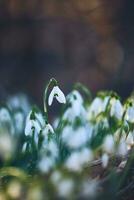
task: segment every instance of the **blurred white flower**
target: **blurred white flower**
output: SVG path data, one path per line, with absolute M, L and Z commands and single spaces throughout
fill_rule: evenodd
M 109 134 L 110 135 L 107 135 L 104 139 L 102 146 L 104 152 L 111 154 L 114 153 L 115 149 L 115 145 L 113 136 Z
M 105 168 L 107 167 L 109 160 L 109 155 L 106 153 L 104 153 L 101 158 L 102 163 L 102 167 Z
M 0 121 L 3 122 L 10 122 L 11 120 L 11 116 L 8 110 L 9 109 L 7 109 L 3 107 L 3 108 L 0 109 Z
M 69 179 L 65 178 L 67 179 L 64 179 L 58 182 L 56 186 L 59 198 L 60 197 L 65 198 L 69 198 L 70 197 L 72 193 L 74 188 L 74 184 L 73 180 L 68 178 Z
M 46 125 L 42 131 L 43 135 L 46 136 L 50 133 L 54 133 L 54 129 L 53 128 L 50 124 L 46 124 Z
M 0 134 L 0 157 L 3 157 L 1 158 L 5 160 L 9 159 L 12 155 L 14 151 L 15 147 L 15 142 L 11 136 L 7 133 L 3 132 L 5 133 Z
M 39 162 L 38 166 L 39 170 L 43 173 L 48 173 L 53 167 L 55 163 L 54 159 L 52 159 L 52 158 L 48 156 L 44 156 Z
M 123 107 L 121 103 L 118 99 L 113 98 L 113 100 L 112 98 L 110 102 L 111 106 L 110 115 L 115 117 L 120 120 L 122 119 L 123 113 Z
M 11 133 L 9 134 L 14 134 L 14 133 L 15 129 L 14 131 L 13 121 L 11 117 L 11 114 L 10 114 L 8 109 L 5 107 L 1 108 L 0 109 L 0 131 L 5 131 Z
M 59 103 L 64 103 L 65 104 L 66 103 L 66 99 L 64 94 L 58 86 L 54 86 L 48 98 L 48 105 L 51 106 L 53 102 L 53 99 L 56 98 Z
M 69 156 L 69 157 L 65 163 L 65 165 L 69 170 L 76 171 L 81 171 L 84 166 L 93 159 L 93 152 L 89 149 L 85 148 L 80 151 L 74 152 Z
M 88 141 L 89 140 L 89 136 L 88 132 L 85 127 L 80 127 L 74 130 L 71 126 L 67 126 L 63 129 L 62 136 L 61 135 L 62 139 L 64 142 L 65 143 L 71 148 L 78 148 L 85 145 Z
M 53 171 L 52 175 L 51 173 L 51 178 L 50 178 L 52 182 L 52 183 L 56 185 L 62 178 L 62 175 L 60 171 Z
M 118 151 L 117 152 L 119 156 L 125 156 L 127 153 L 128 152 L 127 148 L 127 144 L 126 144 L 125 140 L 121 140 L 118 146 Z
M 7 103 L 8 107 L 12 110 L 17 110 L 21 108 L 25 114 L 26 115 L 27 115 L 31 108 L 29 101 L 26 95 L 24 94 L 18 94 L 13 96 L 12 96 L 8 98 Z
M 26 123 L 25 130 L 25 134 L 26 136 L 34 134 L 33 133 L 33 128 L 35 132 L 36 130 L 38 134 L 39 132 L 40 134 L 41 128 L 39 124 L 36 120 L 27 120 Z
M 93 198 L 97 195 L 98 187 L 98 181 L 94 179 L 91 179 L 84 181 L 81 188 L 82 197 L 89 198 Z
M 44 127 L 46 123 L 45 122 L 44 118 L 41 112 L 35 112 L 35 117 L 41 126 L 42 127 Z
M 24 124 L 25 118 L 24 114 L 20 111 L 16 111 L 18 112 L 15 112 L 13 116 L 14 118 L 15 125 L 16 133 L 22 133 L 24 129 Z
M 108 103 L 110 97 L 108 96 L 107 96 L 103 99 L 99 97 L 96 97 L 91 104 L 88 111 L 88 118 L 89 120 L 95 117 L 97 117 L 98 113 L 99 115 L 100 113 L 105 111 L 106 109 L 106 107 Z
M 129 133 L 126 139 L 127 148 L 129 151 L 134 144 L 134 136 L 132 132 L 129 132 Z
M 31 119 L 31 116 L 32 112 L 31 110 L 27 117 L 26 121 L 25 130 L 25 134 L 26 136 L 31 135 L 33 134 L 33 130 L 39 134 L 42 128 L 40 124 L 36 118 L 35 119 Z
M 126 111 L 125 118 L 128 122 L 133 123 L 134 123 L 134 106 L 130 106 L 132 107 L 128 107 Z

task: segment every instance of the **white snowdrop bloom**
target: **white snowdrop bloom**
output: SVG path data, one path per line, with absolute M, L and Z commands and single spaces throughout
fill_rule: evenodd
M 82 196 L 88 198 L 86 197 L 90 198 L 94 198 L 97 194 L 98 190 L 98 181 L 94 179 L 90 179 L 85 181 L 84 181 L 81 188 L 81 192 Z
M 71 126 L 70 127 L 66 127 L 63 131 L 62 138 L 65 143 L 71 148 L 78 148 L 86 144 L 89 138 L 88 132 L 87 131 L 84 127 L 80 127 L 74 130 L 73 130 Z
M 67 97 L 67 99 L 72 105 L 76 100 L 79 104 L 83 104 L 83 99 L 81 95 L 77 90 L 73 90 Z
M 81 171 L 84 166 L 93 159 L 93 155 L 92 151 L 86 148 L 84 148 L 84 149 L 78 152 L 73 152 L 69 157 L 65 163 L 65 165 L 69 170 L 76 171 Z
M 113 136 L 111 135 L 107 135 L 104 139 L 102 146 L 102 147 L 105 153 L 106 152 L 110 154 L 114 153 L 115 149 L 115 145 Z
M 107 167 L 109 160 L 109 155 L 106 153 L 104 153 L 101 158 L 102 163 L 102 167 L 105 168 Z
M 50 156 L 54 157 L 52 158 L 57 158 L 59 153 L 59 151 L 57 145 L 54 141 L 51 140 L 48 144 L 47 143 L 46 149 L 50 154 Z
M 65 163 L 65 168 L 66 166 L 69 170 L 76 171 L 81 171 L 82 168 L 80 158 L 81 160 L 80 153 L 79 152 L 75 152 L 71 154 Z
M 74 91 L 70 93 L 67 97 L 68 103 L 69 101 L 71 105 L 70 106 L 65 112 L 63 116 L 63 120 L 69 120 L 67 121 L 72 122 L 74 121 L 76 117 L 78 117 L 82 119 L 86 119 L 87 113 L 83 105 L 83 100 L 79 92 L 75 90 Z
M 7 104 L 11 110 L 17 110 L 21 108 L 24 112 L 26 115 L 27 115 L 31 108 L 30 104 L 26 95 L 24 94 L 19 94 L 12 96 L 8 98 Z
M 13 117 L 14 117 L 16 132 L 18 133 L 22 133 L 24 128 L 24 114 L 23 113 L 19 111 L 20 112 L 15 112 Z
M 91 104 L 89 108 L 88 115 L 89 120 L 95 117 L 100 114 L 100 113 L 105 111 L 110 98 L 110 96 L 107 96 L 103 99 L 99 97 L 96 97 Z
M 27 143 L 25 142 L 22 147 L 22 152 L 24 153 L 26 151 Z
M 42 132 L 44 136 L 46 136 L 50 133 L 54 133 L 54 130 L 52 126 L 48 123 L 48 125 L 47 123 Z
M 83 106 L 78 104 L 77 102 L 75 103 L 74 103 L 71 107 L 66 110 L 63 116 L 63 120 L 66 120 L 72 123 L 76 118 L 77 117 L 78 117 L 83 120 L 84 118 L 85 120 L 87 115 L 85 110 Z
M 54 130 L 55 129 L 57 128 L 60 121 L 60 119 L 58 118 L 56 118 L 53 123 Z
M 44 156 L 39 162 L 38 166 L 39 170 L 43 173 L 48 173 L 53 167 L 55 163 L 54 159 L 52 157 Z
M 73 180 L 72 180 L 68 178 L 69 179 L 64 179 L 59 182 L 58 183 L 56 186 L 58 194 L 58 196 L 64 198 L 69 198 L 67 197 L 71 196 L 72 193 L 74 188 L 74 184 Z
M 132 133 L 133 132 L 130 132 L 127 137 L 126 140 L 127 148 L 129 151 L 134 144 L 134 137 Z
M 95 117 L 100 113 L 103 111 L 103 100 L 101 98 L 97 97 L 96 97 L 91 104 L 88 111 L 88 118 L 91 119 Z
M 38 112 L 36 112 L 35 115 L 36 118 L 39 123 L 40 123 L 41 127 L 44 127 L 45 125 L 45 121 L 43 116 L 42 113 Z
M 55 171 L 51 174 L 51 178 L 50 178 L 52 183 L 56 185 L 62 178 L 62 175 L 60 171 Z
M 3 107 L 3 108 L 0 109 L 0 121 L 3 122 L 10 122 L 11 121 L 11 117 L 9 112 L 8 109 L 7 109 Z
M 4 134 L 0 134 L 0 155 L 3 159 L 7 160 L 6 159 L 10 158 L 14 151 L 15 147 L 15 141 L 13 141 L 12 137 L 8 134 L 4 132 Z
M 33 128 L 35 132 L 40 133 L 41 129 L 41 127 L 37 121 L 35 120 L 30 120 L 28 121 L 27 119 L 25 129 L 25 134 L 26 136 L 31 135 L 32 135 L 33 131 Z
M 66 103 L 66 99 L 64 94 L 58 86 L 54 86 L 49 96 L 48 101 L 48 105 L 51 106 L 53 102 L 53 99 L 56 98 L 59 103 L 64 103 L 65 104 Z
M 127 154 L 128 150 L 127 149 L 127 145 L 125 141 L 126 140 L 121 140 L 118 146 L 118 151 L 117 151 L 119 156 L 125 156 Z
M 31 119 L 31 116 L 32 112 L 31 110 L 26 119 L 25 131 L 25 134 L 26 136 L 34 134 L 33 133 L 33 128 L 34 130 L 37 134 L 39 134 L 42 128 L 40 124 L 36 118 L 35 119 Z
M 74 135 L 75 133 L 72 126 L 68 125 L 69 126 L 65 126 L 62 132 L 61 137 L 64 142 L 67 143 L 67 142 L 73 133 Z
M 9 112 L 7 108 L 4 107 L 0 109 L 0 131 L 6 131 L 7 133 L 7 130 L 10 134 L 14 134 L 15 130 L 14 131 L 13 121 Z
M 82 149 L 80 153 L 80 156 L 81 164 L 84 165 L 93 160 L 93 151 L 90 149 L 85 147 L 85 148 Z
M 125 119 L 131 123 L 134 123 L 134 106 L 130 107 L 128 107 L 128 108 L 125 115 Z
M 123 115 L 123 107 L 121 103 L 118 99 L 113 98 L 112 100 L 111 98 L 110 104 L 111 102 L 111 107 L 110 114 L 111 116 L 115 116 L 117 119 L 121 120 Z

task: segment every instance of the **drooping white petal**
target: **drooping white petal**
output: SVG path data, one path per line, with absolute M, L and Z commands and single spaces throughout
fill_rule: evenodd
M 130 122 L 133 123 L 134 123 L 134 107 L 129 107 L 126 112 L 125 119 Z
M 43 132 L 44 137 L 46 134 L 46 136 L 50 133 L 54 133 L 54 131 L 53 127 L 49 124 L 48 124 L 44 127 Z
M 55 87 L 54 87 L 51 92 L 48 98 L 48 105 L 51 106 L 52 105 L 55 93 Z
M 64 103 L 65 104 L 66 103 L 66 99 L 64 94 L 58 86 L 55 86 L 55 96 L 58 102 L 60 103 Z
M 53 99 L 56 98 L 59 103 L 64 103 L 65 104 L 66 103 L 66 99 L 64 94 L 58 86 L 54 86 L 49 96 L 48 101 L 48 105 L 51 106 L 53 102 Z
M 120 120 L 122 118 L 123 112 L 123 107 L 121 103 L 118 99 L 112 99 L 111 105 L 112 103 L 111 108 L 110 115 L 113 116 L 114 116 L 118 119 Z
M 114 139 L 112 135 L 107 135 L 104 140 L 103 145 L 103 150 L 108 153 L 110 154 L 114 152 L 115 148 L 114 141 Z
M 107 153 L 104 153 L 102 156 L 101 161 L 102 159 L 102 167 L 105 168 L 107 167 L 109 159 L 109 157 Z

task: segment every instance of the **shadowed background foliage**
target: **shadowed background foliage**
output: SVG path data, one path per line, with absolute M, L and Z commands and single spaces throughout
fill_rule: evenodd
M 134 66 L 133 68 L 134 54 L 134 0 L 128 0 L 61 0 L 4 0 L 0 2 L 0 97 L 4 98 L 7 94 L 22 91 L 28 92 L 36 102 L 41 103 L 41 97 L 44 86 L 47 80 L 53 76 L 59 81 L 66 92 L 70 91 L 73 83 L 77 81 L 84 83 L 94 92 L 103 89 L 115 89 L 122 97 L 126 97 L 133 90 L 134 80 L 133 76 Z

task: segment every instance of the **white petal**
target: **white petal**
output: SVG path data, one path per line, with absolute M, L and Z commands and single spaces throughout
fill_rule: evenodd
M 66 99 L 64 94 L 57 85 L 56 87 L 55 85 L 55 89 L 56 99 L 57 99 L 59 103 L 64 103 L 65 104 L 66 103 Z
M 48 99 L 48 105 L 51 106 L 54 98 L 55 92 L 55 87 L 54 87 L 51 92 Z
M 102 156 L 101 161 L 102 159 L 102 167 L 105 168 L 106 168 L 108 164 L 109 158 L 108 154 L 104 153 Z

